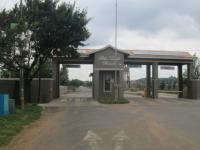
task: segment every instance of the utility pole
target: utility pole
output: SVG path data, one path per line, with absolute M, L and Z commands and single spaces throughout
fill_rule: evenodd
M 118 29 L 118 1 L 116 0 L 115 15 L 115 60 L 116 58 L 115 62 L 116 60 L 115 67 L 115 78 L 114 83 L 115 101 L 119 100 L 118 99 L 118 88 L 117 73 L 117 60 L 118 62 L 117 55 L 117 43 Z
M 24 99 L 24 75 L 23 62 L 22 55 L 23 57 L 22 52 L 22 46 L 20 49 L 21 62 L 20 65 L 20 79 L 19 83 L 20 91 L 20 96 L 21 108 L 24 109 L 25 102 Z M 20 21 L 22 21 L 23 9 L 23 5 L 22 0 L 20 0 Z

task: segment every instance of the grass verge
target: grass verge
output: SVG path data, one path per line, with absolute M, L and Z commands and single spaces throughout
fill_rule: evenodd
M 103 104 L 126 104 L 130 102 L 126 99 L 124 98 L 117 99 L 119 100 L 114 100 L 113 98 L 109 97 L 102 97 L 104 98 L 100 98 L 98 101 Z
M 36 105 L 37 104 L 27 104 L 24 110 L 18 109 L 16 109 L 15 113 L 11 114 L 7 116 L 0 116 L 0 147 L 9 143 L 9 142 L 12 138 L 14 136 L 22 130 L 25 125 L 28 125 L 34 121 L 40 118 L 42 110 L 42 108 L 41 107 Z

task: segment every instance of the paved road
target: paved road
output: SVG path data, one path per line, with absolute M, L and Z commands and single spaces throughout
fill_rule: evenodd
M 67 101 L 64 95 L 61 100 L 55 101 L 45 106 L 45 110 L 41 119 L 25 129 L 22 133 L 17 136 L 6 149 L 11 150 L 196 150 L 200 149 L 200 101 L 169 99 L 161 99 L 157 100 L 138 98 L 131 99 L 131 103 L 123 105 L 103 105 L 93 101 L 87 100 Z

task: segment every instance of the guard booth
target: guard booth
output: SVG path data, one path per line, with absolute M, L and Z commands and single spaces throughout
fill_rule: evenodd
M 89 55 L 94 58 L 94 62 L 93 85 L 93 95 L 94 99 L 98 99 L 102 97 L 112 97 L 114 98 L 116 94 L 118 98 L 122 98 L 125 86 L 125 81 L 124 74 L 126 73 L 126 69 L 124 63 L 124 57 L 128 56 L 128 54 L 124 52 L 117 50 L 116 51 L 113 47 L 109 47 L 107 48 L 101 49 L 97 51 L 90 53 Z

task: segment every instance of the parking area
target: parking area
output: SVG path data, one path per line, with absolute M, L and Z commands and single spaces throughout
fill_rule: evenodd
M 157 100 L 142 98 L 129 98 L 130 102 L 129 104 L 119 105 L 104 105 L 90 99 L 76 99 L 68 101 L 69 94 L 64 94 L 62 98 L 45 105 L 41 105 L 45 108 L 42 118 L 37 122 L 28 127 L 20 134 L 4 149 L 15 150 L 23 149 L 28 150 L 64 150 L 137 150 L 196 150 L 200 149 L 200 101 L 194 100 L 170 98 L 161 98 Z

